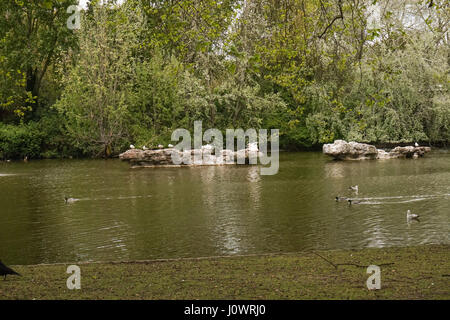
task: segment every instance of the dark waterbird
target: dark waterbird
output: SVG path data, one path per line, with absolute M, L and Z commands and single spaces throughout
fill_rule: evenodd
M 0 276 L 4 276 L 4 280 L 6 280 L 6 276 L 9 275 L 16 275 L 21 276 L 21 275 L 5 265 L 0 260 Z
M 347 200 L 349 205 L 355 204 L 359 204 L 363 201 L 357 200 L 349 199 Z

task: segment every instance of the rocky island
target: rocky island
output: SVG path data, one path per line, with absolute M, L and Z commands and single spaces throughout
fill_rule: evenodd
M 366 160 L 383 159 L 406 158 L 412 158 L 414 159 L 425 156 L 425 153 L 432 151 L 430 147 L 413 146 L 407 146 L 403 147 L 399 146 L 389 151 L 386 151 L 382 149 L 378 149 L 374 146 L 369 144 L 354 142 L 347 142 L 343 140 L 337 140 L 332 144 L 323 144 L 323 153 L 337 160 Z
M 211 145 L 202 146 L 201 149 L 195 149 L 183 151 L 173 148 L 162 148 L 153 150 L 131 149 L 119 155 L 121 160 L 130 162 L 132 168 L 136 168 L 169 167 L 193 166 L 216 165 L 229 165 L 239 163 L 247 164 L 252 163 L 250 159 L 258 157 L 260 154 L 255 144 L 251 144 L 245 149 L 236 151 L 225 149 L 226 150 L 221 150 L 219 154 L 214 154 L 214 149 Z M 181 164 L 174 163 L 173 156 L 185 159 Z

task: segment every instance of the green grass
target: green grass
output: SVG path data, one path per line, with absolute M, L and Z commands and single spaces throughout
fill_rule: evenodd
M 65 283 L 69 276 L 66 272 L 68 264 L 22 266 L 13 266 L 23 277 L 8 277 L 6 281 L 0 280 L 0 299 L 450 299 L 450 245 L 434 245 L 429 246 L 338 251 L 322 251 L 272 255 L 225 257 L 155 261 L 142 261 L 110 263 L 80 263 L 81 273 L 81 290 L 68 290 Z M 372 264 L 379 265 L 381 269 L 381 289 L 369 291 L 366 286 L 368 275 L 365 267 Z

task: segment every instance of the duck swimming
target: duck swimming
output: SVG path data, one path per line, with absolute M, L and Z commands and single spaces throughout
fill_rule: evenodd
M 345 197 L 336 196 L 335 198 L 336 202 L 338 202 L 347 200 L 349 200 Z
M 80 199 L 72 198 L 64 197 L 65 202 L 66 204 L 70 204 L 75 202 L 79 200 Z
M 407 221 L 416 220 L 420 222 L 419 218 L 418 220 L 419 216 L 420 215 L 415 214 L 412 214 L 410 210 L 407 210 Z
M 349 205 L 355 204 L 359 204 L 363 201 L 357 200 L 348 199 L 348 201 L 347 199 Z

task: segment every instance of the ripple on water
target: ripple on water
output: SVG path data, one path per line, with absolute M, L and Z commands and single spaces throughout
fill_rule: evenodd
M 450 217 L 450 153 L 412 161 L 329 162 L 321 153 L 281 153 L 279 174 L 272 176 L 260 176 L 257 166 L 233 166 L 132 171 L 121 161 L 34 161 L 27 164 L 17 164 L 0 175 L 9 178 L 0 180 L 0 241 L 3 245 L 2 258 L 16 264 L 86 260 L 148 259 L 297 251 L 308 249 L 340 249 L 414 245 L 430 243 L 449 243 Z M 421 215 L 420 223 L 407 224 L 406 213 L 408 209 Z M 354 205 L 333 201 L 337 195 L 357 199 L 363 202 Z M 66 195 L 80 199 L 70 206 L 63 202 Z M 347 189 L 351 185 L 359 185 L 358 195 Z

